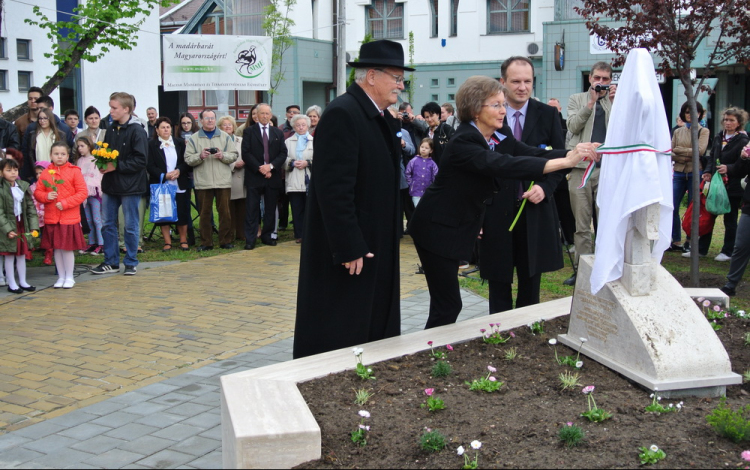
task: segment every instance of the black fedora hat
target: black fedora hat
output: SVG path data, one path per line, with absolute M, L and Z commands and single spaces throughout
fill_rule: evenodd
M 404 66 L 404 54 L 402 44 L 387 40 L 378 40 L 367 43 L 361 45 L 358 61 L 347 62 L 348 65 L 355 68 L 376 67 L 390 67 L 402 69 L 408 71 L 413 71 L 416 69 Z

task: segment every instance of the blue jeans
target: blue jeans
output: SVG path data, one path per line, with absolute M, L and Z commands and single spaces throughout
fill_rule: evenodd
M 87 198 L 86 204 L 84 207 L 85 215 L 90 229 L 89 238 L 89 245 L 104 245 L 102 234 L 102 211 L 101 202 L 99 198 L 91 196 Z
M 684 173 L 675 171 L 673 174 L 673 202 L 674 206 L 673 215 L 672 242 L 680 242 L 682 233 L 680 215 L 680 205 L 684 197 L 686 190 L 688 194 L 688 205 L 692 200 L 692 179 L 693 173 Z M 700 172 L 698 176 L 700 179 Z
M 105 263 L 111 265 L 119 265 L 118 226 L 118 211 L 121 205 L 125 224 L 124 238 L 126 253 L 123 261 L 126 266 L 138 266 L 137 253 L 138 243 L 140 236 L 140 226 L 138 208 L 141 199 L 141 195 L 117 196 L 104 194 L 102 200 L 102 208 L 103 224 L 102 233 L 104 244 Z

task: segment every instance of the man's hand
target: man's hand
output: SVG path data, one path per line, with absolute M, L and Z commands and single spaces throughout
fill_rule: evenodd
M 214 158 L 219 159 L 223 158 L 223 153 L 220 148 L 219 150 L 217 147 L 217 152 L 214 154 L 213 155 Z
M 208 149 L 203 149 L 200 154 L 200 157 L 203 161 L 211 155 L 208 151 Z
M 588 108 L 593 110 L 597 100 L 598 100 L 600 96 L 598 92 L 596 92 L 595 88 L 596 87 L 592 86 L 589 89 L 589 100 L 587 104 Z
M 609 100 L 613 102 L 615 97 L 617 86 L 618 85 L 611 84 L 609 90 Z
M 259 172 L 260 170 L 261 174 L 266 175 L 271 174 L 271 169 L 270 164 L 264 164 L 259 167 Z
M 522 198 L 527 199 L 534 204 L 538 204 L 544 200 L 545 196 L 544 190 L 538 185 L 534 185 L 530 190 L 523 193 Z
M 364 263 L 363 258 L 359 258 L 349 262 L 341 263 L 345 268 L 349 270 L 349 275 L 354 275 L 354 274 L 358 275 L 361 273 Z M 369 253 L 365 254 L 365 258 L 373 258 L 375 254 Z

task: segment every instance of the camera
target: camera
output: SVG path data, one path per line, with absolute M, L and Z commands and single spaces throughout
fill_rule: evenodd
M 218 153 L 218 148 L 208 148 L 207 150 L 209 154 L 214 154 Z
M 407 112 L 403 112 L 402 114 L 402 118 L 403 120 L 407 120 L 411 119 L 409 117 L 409 113 Z
M 602 91 L 605 90 L 609 90 L 610 86 L 611 85 L 607 85 L 597 84 L 594 88 L 597 93 Z

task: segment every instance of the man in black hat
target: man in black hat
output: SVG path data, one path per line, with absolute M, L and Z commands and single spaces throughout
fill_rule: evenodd
M 414 70 L 405 66 L 403 48 L 399 43 L 381 40 L 361 45 L 359 61 L 348 64 L 355 68 L 355 83 L 341 96 L 332 101 L 321 118 L 315 133 L 315 166 L 310 186 L 300 265 L 294 348 L 294 357 L 298 358 L 400 335 L 399 225 L 400 138 L 400 124 L 385 109 L 396 102 L 404 85 L 404 71 Z

